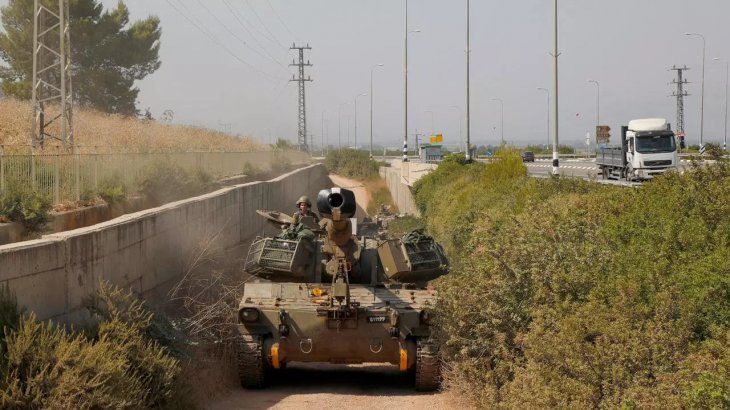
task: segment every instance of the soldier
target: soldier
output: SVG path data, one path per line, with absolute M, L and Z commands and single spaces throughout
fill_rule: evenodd
M 307 196 L 301 196 L 296 204 L 297 208 L 297 212 L 292 217 L 293 221 L 292 225 L 296 225 L 300 222 L 300 218 L 306 216 L 311 216 L 318 225 L 319 221 L 319 217 L 315 213 L 311 211 L 312 204 Z

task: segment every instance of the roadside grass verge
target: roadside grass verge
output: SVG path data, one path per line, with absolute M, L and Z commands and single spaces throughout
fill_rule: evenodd
M 383 164 L 370 159 L 369 152 L 351 149 L 338 150 L 330 151 L 325 158 L 325 165 L 329 171 L 331 173 L 358 180 L 363 183 L 364 187 L 371 194 L 371 200 L 366 211 L 372 216 L 377 215 L 380 211 L 381 205 L 389 206 L 392 212 L 398 212 L 385 182 L 379 177 L 379 168 Z
M 494 408 L 532 407 L 727 408 L 730 404 L 730 204 L 730 166 L 726 163 L 693 169 L 683 174 L 671 173 L 635 189 L 598 185 L 571 179 L 529 179 L 516 151 L 504 150 L 497 154 L 501 160 L 488 164 L 465 164 L 457 157 L 449 157 L 441 167 L 415 184 L 415 199 L 429 230 L 446 248 L 453 265 L 450 274 L 438 279 L 439 298 L 435 318 L 437 335 L 448 370 L 445 375 L 446 384 L 469 397 L 476 406 Z

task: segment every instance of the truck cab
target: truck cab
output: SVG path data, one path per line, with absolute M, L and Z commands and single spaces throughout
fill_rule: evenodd
M 597 153 L 596 162 L 604 178 L 624 178 L 628 180 L 648 180 L 678 166 L 678 161 L 676 137 L 666 119 L 640 119 L 631 121 L 628 126 L 622 126 L 621 147 L 607 147 L 600 149 Z

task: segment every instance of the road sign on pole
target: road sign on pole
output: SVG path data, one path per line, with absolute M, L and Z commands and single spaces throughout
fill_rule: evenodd
M 610 134 L 611 128 L 608 126 L 602 125 L 604 126 L 600 125 L 596 127 L 596 138 L 597 144 L 608 144 L 610 140 Z

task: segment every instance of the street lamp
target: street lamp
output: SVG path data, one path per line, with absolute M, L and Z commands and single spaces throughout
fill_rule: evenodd
M 596 80 L 595 80 L 590 79 L 586 82 L 595 84 L 597 88 L 597 109 L 596 114 L 597 112 L 596 129 L 596 141 L 597 139 L 598 128 L 600 125 L 600 83 Z
M 461 108 L 455 105 L 450 106 L 450 108 L 452 108 L 458 111 L 459 115 L 459 143 L 460 147 L 463 142 L 462 123 L 463 112 L 462 112 Z
M 325 110 L 322 111 L 321 128 L 321 138 L 322 156 L 326 155 L 325 154 L 324 136 L 325 132 L 325 114 L 328 112 Z
M 501 126 L 500 124 L 501 132 L 501 144 L 503 145 L 505 141 L 504 140 L 504 104 L 502 99 L 498 98 L 495 98 L 491 100 L 494 101 L 500 102 L 501 112 Z
M 470 1 L 467 0 L 466 5 L 467 12 L 466 31 L 466 149 L 465 158 L 466 162 L 471 162 L 470 139 L 470 55 L 471 51 L 470 46 Z M 461 133 L 461 119 L 460 121 L 460 135 Z M 460 142 L 461 140 L 461 134 L 460 136 Z
M 409 30 L 408 17 L 408 0 L 405 0 L 405 13 L 404 40 L 405 44 L 404 51 L 404 75 L 405 79 L 404 84 L 404 129 L 403 152 L 403 162 L 408 162 L 407 150 L 408 138 L 408 42 L 409 34 L 414 33 L 419 33 L 420 29 L 413 30 Z
M 554 27 L 553 40 L 554 46 L 552 55 L 553 59 L 553 98 L 552 102 L 554 119 L 553 124 L 553 154 L 552 173 L 555 177 L 559 175 L 559 154 L 558 150 L 559 138 L 558 106 L 559 96 L 559 65 L 558 60 L 559 56 L 558 47 L 558 0 L 554 0 Z
M 342 115 L 342 107 L 349 104 L 346 102 L 342 102 L 344 103 L 340 103 L 338 111 L 338 149 L 342 149 L 341 139 L 342 127 L 342 123 L 341 119 Z
M 728 114 L 728 84 L 730 77 L 729 64 L 727 60 L 723 60 L 719 58 L 714 58 L 713 61 L 724 62 L 726 70 L 725 93 L 725 101 L 724 130 L 724 134 L 723 151 L 726 151 L 727 147 L 727 136 Z
M 354 145 L 355 149 L 357 149 L 357 98 L 369 95 L 366 93 L 362 93 L 357 95 L 354 97 Z
M 536 89 L 538 89 L 546 92 L 548 105 L 547 106 L 547 144 L 546 146 L 549 150 L 550 142 L 550 91 L 548 88 L 540 87 Z
M 376 68 L 385 66 L 384 64 L 380 63 L 371 67 L 370 74 L 370 150 L 369 148 L 370 159 L 373 159 L 373 73 Z
M 704 149 L 704 100 L 705 78 L 705 71 L 706 49 L 706 40 L 703 34 L 697 33 L 684 33 L 685 36 L 691 36 L 700 37 L 703 43 L 702 64 L 701 92 L 701 104 L 700 108 L 701 114 L 700 147 L 701 155 L 703 155 Z

